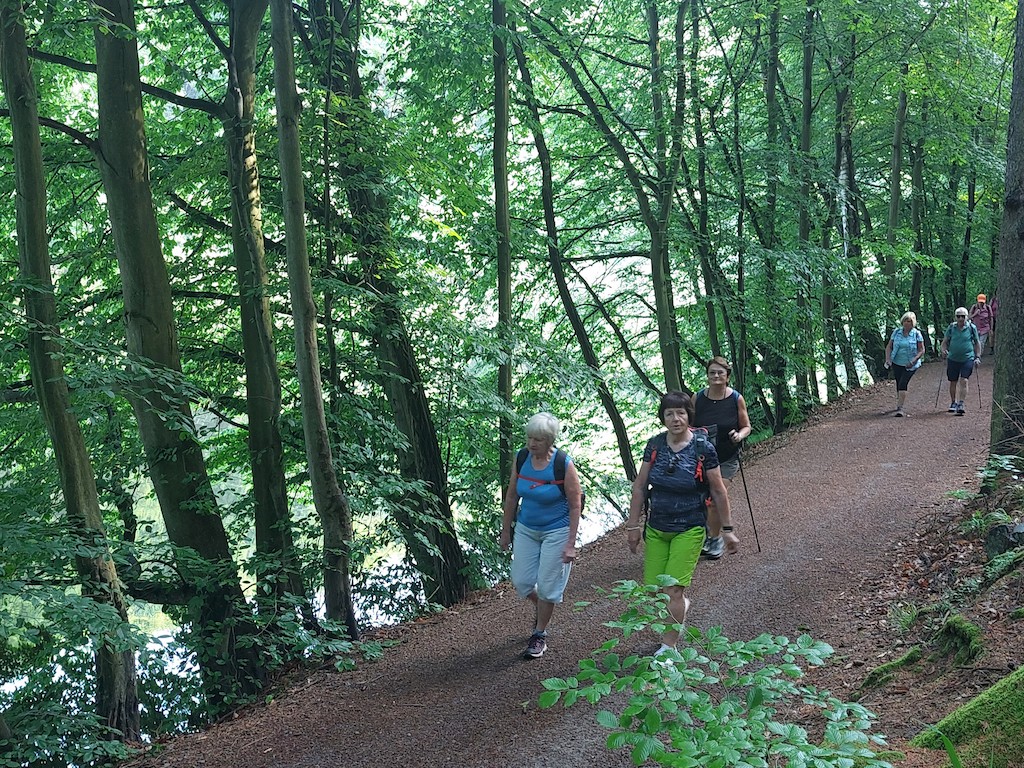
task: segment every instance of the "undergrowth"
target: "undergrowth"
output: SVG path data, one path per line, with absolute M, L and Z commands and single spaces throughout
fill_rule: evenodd
M 765 634 L 747 641 L 732 641 L 714 627 L 705 633 L 693 628 L 684 628 L 682 645 L 667 663 L 637 654 L 619 654 L 620 642 L 645 628 L 660 633 L 670 627 L 665 596 L 655 587 L 642 587 L 634 581 L 622 581 L 604 594 L 628 604 L 620 619 L 606 624 L 620 632 L 579 663 L 579 671 L 574 677 L 545 679 L 540 707 L 573 706 L 582 700 L 596 707 L 603 702 L 615 709 L 599 709 L 595 719 L 610 732 L 605 743 L 609 750 L 628 748 L 634 765 L 649 761 L 660 765 L 759 768 L 783 764 L 792 767 L 892 768 L 878 757 L 874 748 L 886 744 L 881 736 L 868 734 L 875 715 L 859 704 L 844 702 L 824 691 L 798 681 L 805 675 L 801 665 L 820 666 L 834 653 L 830 646 L 805 635 L 793 639 Z M 816 710 L 812 731 L 781 716 L 780 712 Z

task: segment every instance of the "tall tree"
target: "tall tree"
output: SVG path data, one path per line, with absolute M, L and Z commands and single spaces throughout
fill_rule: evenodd
M 556 20 L 544 17 L 524 7 L 527 24 L 530 30 L 552 56 L 582 101 L 588 118 L 619 164 L 633 196 L 650 246 L 649 257 L 659 345 L 666 390 L 683 390 L 680 341 L 677 323 L 670 255 L 669 226 L 675 206 L 674 199 L 682 156 L 680 124 L 666 120 L 665 81 L 661 50 L 659 9 L 655 2 L 646 2 L 645 9 L 647 60 L 645 69 L 651 102 L 650 130 L 654 138 L 654 146 L 644 150 L 650 155 L 653 168 L 641 167 L 625 144 L 624 135 L 633 135 L 631 127 L 622 135 L 612 126 L 618 119 L 614 105 L 608 101 L 608 94 L 597 85 L 588 88 L 589 75 L 584 62 L 575 60 L 577 43 L 574 36 L 562 29 Z
M 527 105 L 530 112 L 530 125 L 541 168 L 541 189 L 547 247 L 548 260 L 563 307 L 571 325 L 583 358 L 594 377 L 598 395 L 612 426 L 626 479 L 630 481 L 635 479 L 637 472 L 625 423 L 616 404 L 592 341 L 569 290 L 564 263 L 564 257 L 560 249 L 551 155 L 548 148 L 527 60 L 521 46 L 516 44 L 515 55 L 523 83 Z
M 283 203 L 288 261 L 288 274 L 292 305 L 296 348 L 296 366 L 299 379 L 303 428 L 314 503 L 320 517 L 324 538 L 325 601 L 328 618 L 345 622 L 353 640 L 359 634 L 352 603 L 349 567 L 352 532 L 349 502 L 340 485 L 334 465 L 324 409 L 317 336 L 317 319 L 306 238 L 303 172 L 299 139 L 300 98 L 297 91 L 293 48 L 291 3 L 286 0 L 273 0 L 271 8 L 275 91 Z
M 507 8 L 504 0 L 492 0 L 494 95 L 494 131 L 493 154 L 495 241 L 498 282 L 498 336 L 503 347 L 501 360 L 498 367 L 498 395 L 505 404 L 511 405 L 512 387 L 512 305 L 511 228 L 509 214 L 508 148 L 509 134 L 509 85 Z M 512 424 L 504 411 L 499 417 L 499 484 L 511 475 L 512 459 Z
M 1000 239 L 999 268 L 999 346 L 995 364 L 992 420 L 991 449 L 993 453 L 1024 455 L 1024 344 L 1018 343 L 1024 331 L 1024 0 L 1018 0 L 1013 55 L 1013 68 L 1006 150 L 1005 192 Z
M 449 606 L 463 599 L 470 589 L 465 558 L 457 538 L 440 445 L 420 367 L 403 317 L 400 278 L 392 264 L 395 251 L 390 222 L 391 213 L 381 151 L 373 140 L 375 116 L 363 89 L 360 59 L 362 43 L 362 1 L 315 0 L 311 3 L 313 44 L 310 53 L 337 109 L 339 173 L 347 198 L 352 243 L 371 305 L 368 321 L 379 367 L 380 381 L 398 428 L 408 443 L 398 447 L 398 462 L 402 476 L 425 489 L 394 506 L 395 519 L 422 575 L 427 600 Z M 324 184 L 337 183 L 328 177 Z
M 206 645 L 199 657 L 209 697 L 216 707 L 235 692 L 258 691 L 266 674 L 251 640 L 252 626 L 202 452 L 189 403 L 174 392 L 170 382 L 181 375 L 181 362 L 169 277 L 163 257 L 149 176 L 134 9 L 131 0 L 98 0 L 99 17 L 94 29 L 99 117 L 99 140 L 96 154 L 107 199 L 110 222 L 120 270 L 128 346 L 139 373 L 131 398 L 167 532 L 173 544 L 196 552 L 206 573 L 193 573 L 189 579 L 201 593 L 195 618 Z
M 50 438 L 71 531 L 81 544 L 75 559 L 84 595 L 115 610 L 122 623 L 128 623 L 128 607 L 107 541 L 93 469 L 83 434 L 73 410 L 64 366 L 48 246 L 49 236 L 46 225 L 47 201 L 36 92 L 29 64 L 21 0 L 0 1 L 0 68 L 12 122 L 16 195 L 17 239 L 21 274 L 25 284 L 24 304 L 29 326 L 28 343 L 33 386 Z M 96 648 L 96 711 L 105 725 L 126 741 L 140 741 L 141 735 L 134 648 L 117 639 L 120 632 L 103 632 Z
M 889 207 L 887 220 L 886 239 L 887 249 L 883 262 L 883 271 L 886 276 L 889 290 L 895 295 L 896 289 L 896 253 L 897 237 L 903 198 L 903 158 L 904 140 L 907 118 L 907 91 L 901 85 L 897 99 L 897 106 L 894 122 L 891 152 L 891 163 L 889 185 Z M 906 77 L 909 67 L 905 62 L 900 65 L 901 76 Z
M 295 551 L 285 477 L 281 431 L 281 382 L 269 303 L 260 182 L 255 138 L 256 66 L 259 34 L 270 0 L 229 0 L 229 44 L 225 47 L 205 17 L 201 19 L 227 61 L 228 82 L 223 104 L 225 135 L 231 196 L 232 242 L 236 265 L 246 376 L 246 397 L 248 420 L 248 441 L 252 473 L 257 553 L 270 562 L 262 564 L 256 602 L 273 610 L 275 601 L 287 592 L 302 600 L 307 623 L 313 621 Z

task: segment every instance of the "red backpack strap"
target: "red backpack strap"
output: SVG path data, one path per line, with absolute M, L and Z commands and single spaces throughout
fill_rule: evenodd
M 564 487 L 567 457 L 564 452 L 556 448 L 556 452 L 551 461 L 555 462 L 553 469 L 555 480 L 541 479 L 529 476 L 522 473 L 523 468 L 529 455 L 528 449 L 522 448 L 517 455 L 517 479 L 522 479 L 532 483 L 530 487 L 531 490 L 540 486 L 550 484 L 558 486 L 562 492 L 564 497 L 565 493 Z M 559 468 L 558 461 L 561 454 L 561 470 L 559 473 Z

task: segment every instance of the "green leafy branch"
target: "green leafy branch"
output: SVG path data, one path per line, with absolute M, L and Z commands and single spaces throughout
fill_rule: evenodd
M 605 745 L 611 750 L 629 748 L 634 765 L 652 761 L 658 765 L 767 768 L 781 763 L 796 768 L 803 766 L 883 767 L 891 765 L 877 758 L 873 746 L 885 746 L 884 738 L 868 733 L 875 716 L 861 705 L 844 702 L 799 680 L 805 675 L 801 665 L 820 666 L 834 653 L 832 647 L 804 635 L 794 639 L 764 634 L 747 641 L 731 641 L 716 626 L 703 633 L 693 627 L 685 629 L 685 644 L 667 659 L 617 652 L 621 641 L 642 628 L 657 630 L 667 625 L 664 599 L 656 587 L 643 587 L 631 581 L 621 582 L 606 594 L 629 603 L 620 620 L 607 623 L 622 633 L 622 638 L 611 638 L 580 663 L 575 677 L 547 679 L 538 703 L 541 707 L 572 706 L 582 700 L 595 706 L 609 698 L 619 710 L 600 709 L 595 719 L 610 732 Z M 813 739 L 808 729 L 783 719 L 797 709 L 818 711 L 812 726 L 817 736 Z

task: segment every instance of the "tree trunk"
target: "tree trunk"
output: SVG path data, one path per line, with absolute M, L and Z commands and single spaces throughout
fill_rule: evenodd
M 925 192 L 924 186 L 925 146 L 924 138 L 926 131 L 924 129 L 911 149 L 912 200 L 911 205 L 911 224 L 914 234 L 914 253 L 922 255 L 925 247 L 924 226 Z M 918 318 L 919 325 L 925 323 L 922 309 L 923 271 L 921 265 L 916 260 L 912 267 L 911 286 L 908 305 Z M 933 349 L 932 338 L 925 325 L 923 334 L 926 353 L 930 354 Z M 922 125 L 927 127 L 927 103 L 922 106 Z
M 51 272 L 46 222 L 47 202 L 35 87 L 30 71 L 25 31 L 22 21 L 23 7 L 3 2 L 0 6 L 0 66 L 12 124 L 16 197 L 17 239 L 21 276 L 26 285 L 23 296 L 28 328 L 29 361 L 34 388 L 51 442 L 72 534 L 80 541 L 82 552 L 100 550 L 96 555 L 78 554 L 75 559 L 84 595 L 112 608 L 124 624 L 128 623 L 126 602 L 106 537 L 93 469 L 82 431 L 72 409 L 63 360 Z M 141 735 L 134 649 L 117 640 L 116 635 L 105 633 L 99 638 L 96 653 L 96 710 L 103 724 L 126 741 L 140 741 Z M 11 738 L 5 722 L 0 738 Z
M 288 592 L 301 600 L 307 625 L 316 620 L 309 604 L 294 546 L 284 467 L 280 428 L 282 392 L 267 291 L 268 284 L 262 223 L 261 195 L 255 143 L 255 83 L 256 43 L 270 0 L 232 0 L 230 7 L 230 46 L 226 52 L 229 82 L 224 102 L 226 114 L 224 125 L 232 203 L 232 235 L 239 293 L 242 337 L 246 375 L 246 397 L 248 421 L 248 441 L 255 510 L 256 550 L 263 562 L 256 594 L 256 605 L 272 614 L 280 609 L 279 600 Z
M 354 240 L 365 282 L 373 299 L 371 330 L 383 388 L 398 427 L 409 445 L 398 449 L 398 464 L 403 477 L 426 488 L 426 493 L 404 501 L 417 505 L 416 514 L 409 514 L 398 504 L 394 512 L 407 546 L 422 573 L 427 600 L 449 606 L 461 601 L 468 593 L 469 583 L 465 557 L 458 542 L 447 487 L 447 477 L 426 391 L 401 310 L 402 294 L 389 263 L 394 246 L 390 230 L 390 202 L 386 197 L 387 181 L 372 148 L 367 146 L 371 113 L 363 95 L 359 63 L 361 0 L 345 4 L 331 0 L 313 0 L 312 29 L 318 46 L 311 52 L 321 70 L 325 86 L 337 96 L 338 124 L 343 127 L 337 138 L 341 145 L 340 171 L 346 192 Z
M 805 11 L 802 44 L 803 53 L 801 103 L 800 142 L 798 161 L 800 184 L 798 226 L 798 239 L 805 253 L 810 253 L 810 234 L 811 174 L 813 163 L 811 148 L 814 101 L 812 89 L 813 83 L 815 18 L 817 14 L 815 0 L 808 0 Z M 797 270 L 797 292 L 796 301 L 800 331 L 795 348 L 799 365 L 796 379 L 798 392 L 801 396 L 801 406 L 808 408 L 819 402 L 815 359 L 813 343 L 814 335 L 809 299 L 811 278 L 809 270 L 801 265 Z
M 1016 20 L 1012 84 L 1007 139 L 1005 193 L 1002 224 L 1000 230 L 1000 254 L 998 279 L 1000 311 L 999 320 L 999 347 L 995 362 L 991 441 L 991 453 L 1024 456 L 1024 344 L 1018 343 L 1024 334 L 1024 221 L 1024 0 L 1018 0 Z
M 513 335 L 511 283 L 511 228 L 509 216 L 508 147 L 509 121 L 509 84 L 507 38 L 508 33 L 507 12 L 504 0 L 492 0 L 494 95 L 494 122 L 493 167 L 495 194 L 496 257 L 498 276 L 498 337 L 501 341 L 503 354 L 498 367 L 498 395 L 507 410 L 499 415 L 499 467 L 498 486 L 502 486 L 511 474 L 513 446 L 512 425 L 508 414 L 511 410 L 512 386 L 512 339 Z
M 306 241 L 304 187 L 299 140 L 299 120 L 300 102 L 296 86 L 292 37 L 291 3 L 286 0 L 272 0 L 271 9 L 275 91 L 289 282 L 295 329 L 296 364 L 301 400 L 302 419 L 312 492 L 324 535 L 324 580 L 326 613 L 329 619 L 345 622 L 351 639 L 358 639 L 359 633 L 353 609 L 349 569 L 349 543 L 352 537 L 351 509 L 335 472 L 324 407 L 319 362 L 316 308 L 313 294 L 308 251 Z
M 886 277 L 889 289 L 895 296 L 896 284 L 895 253 L 902 200 L 903 152 L 903 139 L 907 116 L 907 92 L 902 86 L 898 95 L 897 109 L 894 121 L 894 129 L 891 150 L 889 189 L 889 207 L 887 223 L 887 247 L 883 271 Z M 905 78 L 910 67 L 904 62 L 901 66 L 901 75 Z
M 786 428 L 790 412 L 786 360 L 778 347 L 786 337 L 779 312 L 771 315 L 769 336 L 772 342 L 762 345 L 761 349 L 764 371 L 771 384 L 773 405 L 773 432 L 778 433 Z M 778 93 L 779 71 L 779 33 L 780 13 L 778 0 L 771 0 L 769 16 L 769 42 L 765 67 L 765 91 L 767 120 L 766 143 L 769 148 L 776 148 L 780 142 L 781 107 Z M 778 189 L 781 173 L 777 169 L 769 168 L 767 185 L 763 234 L 764 256 L 764 272 L 768 302 L 784 302 L 785 298 L 780 293 L 778 269 L 774 250 L 778 245 L 776 230 L 776 220 L 778 204 Z
M 842 240 L 844 254 L 850 266 L 851 272 L 857 276 L 859 286 L 866 286 L 863 263 L 861 213 L 857 202 L 859 198 L 856 181 L 852 136 L 855 119 L 851 92 L 848 84 L 853 82 L 856 53 L 856 36 L 851 25 L 845 40 L 847 47 L 840 58 L 838 69 L 840 82 L 844 85 L 836 90 L 836 110 L 838 129 L 836 139 L 836 171 L 838 195 L 837 210 L 837 222 Z M 875 324 L 873 312 L 869 311 L 874 300 L 862 290 L 852 297 L 850 306 L 851 330 L 850 338 L 842 329 L 836 328 L 846 369 L 847 389 L 855 389 L 861 386 L 851 349 L 847 350 L 844 345 L 852 342 L 851 337 L 860 340 L 863 357 L 872 376 L 877 378 L 886 373 L 883 367 L 885 339 Z
M 253 631 L 199 443 L 190 406 L 175 395 L 167 381 L 180 375 L 181 369 L 169 279 L 162 253 L 149 181 L 134 12 L 131 0 L 100 0 L 97 4 L 107 23 L 95 27 L 99 120 L 99 147 L 97 153 L 121 275 L 129 353 L 135 361 L 137 379 L 131 397 L 154 486 L 169 538 L 177 546 L 193 549 L 205 562 L 205 573 L 188 573 L 185 580 L 202 585 L 204 598 L 196 619 L 205 648 L 198 654 L 207 692 L 215 707 L 235 693 L 257 691 L 265 675 L 254 644 L 241 641 Z

